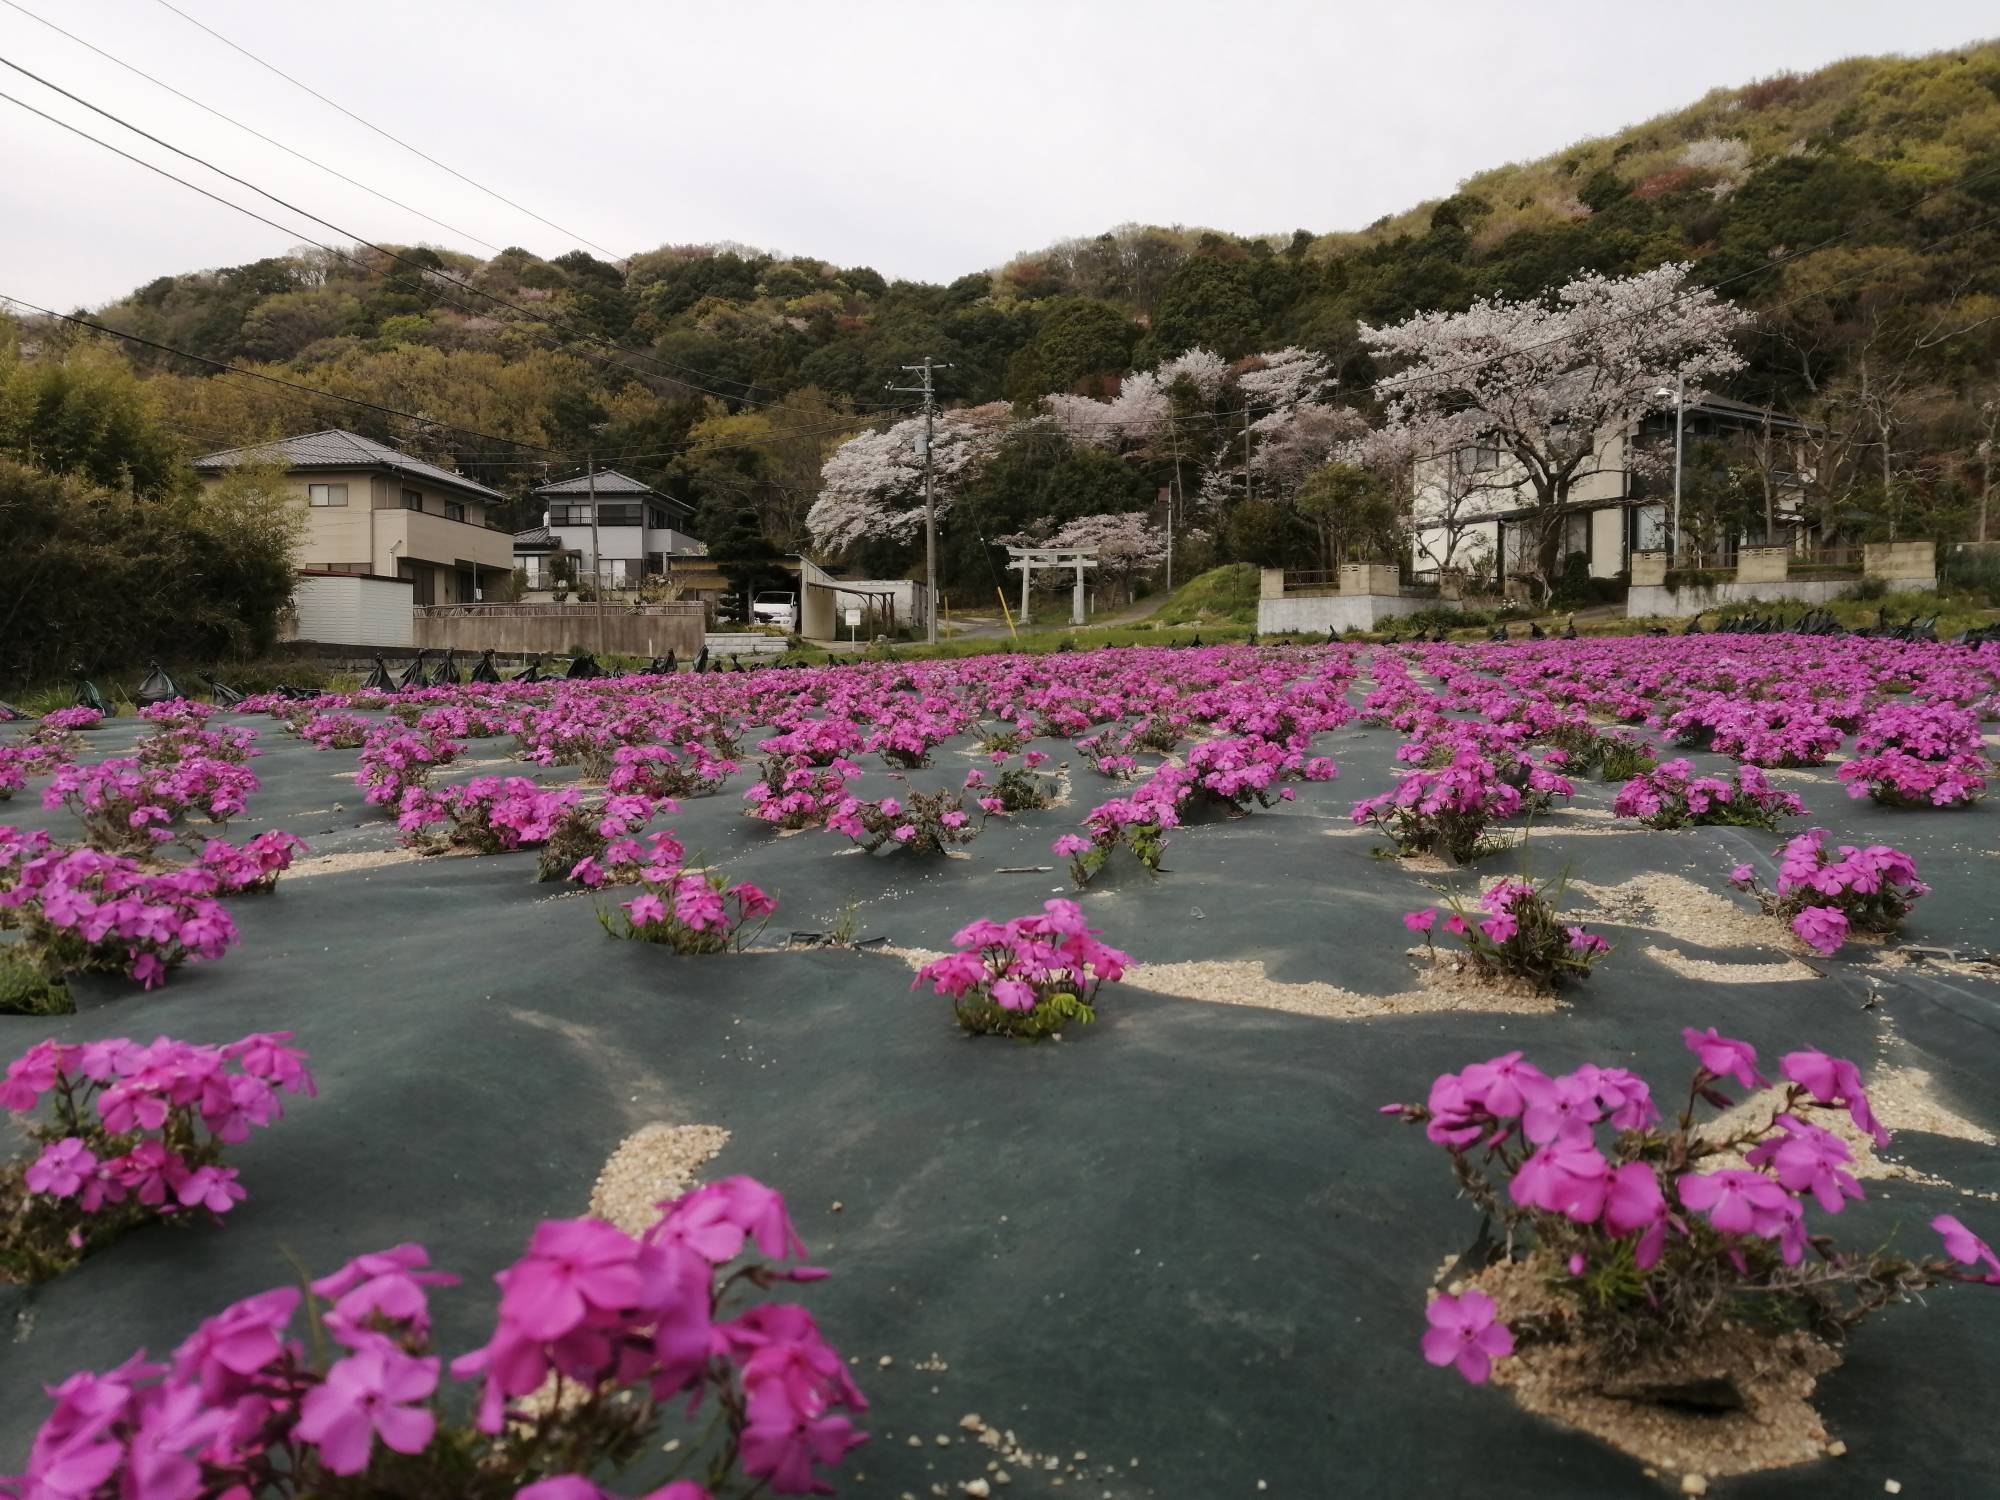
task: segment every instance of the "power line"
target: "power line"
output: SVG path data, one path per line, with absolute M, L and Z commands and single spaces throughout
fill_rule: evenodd
M 15 0 L 0 0 L 10 8 L 105 59 L 244 132 L 316 168 L 397 208 L 421 218 L 459 237 L 498 253 L 502 247 L 403 202 L 242 122 L 27 9 Z
M 330 221 L 138 126 L 2 56 L 0 63 L 141 137 L 263 197 L 328 228 L 381 255 L 536 322 L 551 322 L 530 309 L 477 287 L 447 272 L 375 243 L 337 223 Z M 351 255 L 202 188 L 6 93 L 1 97 L 140 166 L 285 233 L 345 259 L 373 275 L 373 270 Z M 592 335 L 581 334 L 574 337 L 599 346 L 620 357 L 642 360 L 668 370 L 689 369 Z M 752 405 L 772 404 L 710 388 L 677 373 L 668 377 L 718 399 Z M 442 300 L 475 317 L 474 310 L 439 294 Z
M 165 0 L 157 0 L 162 6 L 256 64 L 297 87 L 343 115 L 432 165 L 511 208 L 564 235 L 601 253 L 615 262 L 621 259 L 615 253 L 510 199 L 385 130 L 267 61 Z

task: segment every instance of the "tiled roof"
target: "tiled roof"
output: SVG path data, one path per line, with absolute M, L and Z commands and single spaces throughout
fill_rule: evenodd
M 593 480 L 587 473 L 537 486 L 533 492 L 536 496 L 554 497 L 587 496 L 593 487 L 599 497 L 646 495 L 685 507 L 687 503 L 614 470 L 598 470 Z
M 560 541 L 554 537 L 547 525 L 542 525 L 514 533 L 513 540 L 516 550 L 543 548 L 555 548 L 561 545 Z
M 298 470 L 382 468 L 498 501 L 506 497 L 499 492 L 453 472 L 347 430 L 331 429 L 209 454 L 194 460 L 196 470 L 218 470 L 244 463 L 279 463 Z

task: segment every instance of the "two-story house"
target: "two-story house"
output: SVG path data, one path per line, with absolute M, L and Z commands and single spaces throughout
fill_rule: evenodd
M 705 548 L 682 528 L 693 515 L 693 506 L 615 470 L 602 470 L 540 485 L 532 493 L 545 504 L 543 525 L 513 535 L 514 562 L 526 572 L 530 589 L 548 588 L 556 581 L 552 562 L 559 554 L 569 559 L 569 577 L 581 581 L 594 575 L 606 589 L 636 587 L 644 576 L 667 576 L 672 558 L 701 555 Z M 593 495 L 596 513 L 593 537 Z
M 1497 583 L 1533 563 L 1540 533 L 1535 496 L 1517 460 L 1497 445 L 1474 445 L 1417 462 L 1413 474 L 1413 571 L 1431 577 L 1446 565 L 1484 574 Z M 1632 552 L 1668 549 L 1672 526 L 1675 411 L 1670 407 L 1603 430 L 1571 493 L 1561 554 L 1583 553 L 1593 577 L 1610 579 L 1629 569 Z M 1707 442 L 1726 439 L 1764 447 L 1767 473 L 1777 493 L 1774 522 L 1795 545 L 1807 540 L 1797 526 L 1801 488 L 1796 447 L 1806 425 L 1791 417 L 1717 395 L 1690 400 L 1680 413 L 1683 463 L 1691 468 Z M 1739 537 L 1723 537 L 1724 562 L 1731 562 Z
M 287 492 L 303 512 L 304 522 L 295 553 L 295 566 L 305 574 L 345 574 L 406 580 L 415 605 L 463 603 L 505 595 L 515 561 L 509 534 L 488 524 L 487 509 L 506 497 L 459 474 L 350 431 L 333 429 L 206 455 L 192 465 L 205 483 L 216 483 L 232 469 L 247 464 L 282 466 Z

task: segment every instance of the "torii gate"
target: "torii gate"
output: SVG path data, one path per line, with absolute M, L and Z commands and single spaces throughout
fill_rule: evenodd
M 1038 568 L 1075 569 L 1071 625 L 1080 627 L 1086 624 L 1084 576 L 1085 570 L 1097 566 L 1099 546 L 1047 547 L 1007 545 L 1011 560 L 1007 567 L 1022 570 L 1022 596 L 1019 624 L 1028 624 L 1030 616 L 1030 590 L 1033 571 Z

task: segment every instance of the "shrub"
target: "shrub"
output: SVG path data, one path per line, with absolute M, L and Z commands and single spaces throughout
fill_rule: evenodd
M 1502 780 L 1489 760 L 1469 748 L 1457 752 L 1451 765 L 1441 769 L 1421 769 L 1407 773 L 1395 789 L 1355 803 L 1350 816 L 1356 825 L 1372 824 L 1406 856 L 1428 854 L 1441 847 L 1455 863 L 1465 864 L 1480 852 L 1490 822 L 1513 815 L 1521 807 L 1522 793 Z
M 1462 945 L 1474 968 L 1483 975 L 1523 980 L 1545 989 L 1556 989 L 1572 981 L 1587 979 L 1596 965 L 1611 951 L 1609 943 L 1577 924 L 1565 924 L 1558 913 L 1567 878 L 1562 877 L 1539 886 L 1527 881 L 1502 879 L 1481 895 L 1479 909 L 1469 915 L 1454 899 L 1451 913 L 1440 925 L 1436 906 L 1404 916 L 1407 929 L 1422 934 L 1435 959 L 1433 932 L 1439 925 Z
M 73 731 L 97 729 L 106 715 L 95 708 L 78 705 L 52 711 L 42 716 L 40 722 L 44 729 L 56 731 Z
M 1688 826 L 1749 826 L 1775 830 L 1781 817 L 1801 815 L 1806 811 L 1798 796 L 1773 789 L 1758 767 L 1741 765 L 1731 778 L 1695 776 L 1691 762 L 1676 758 L 1628 781 L 1614 798 L 1614 814 L 1634 818 L 1651 829 L 1672 829 Z
M 1756 896 L 1766 913 L 1787 922 L 1802 942 L 1824 956 L 1836 952 L 1851 933 L 1893 936 L 1915 902 L 1931 889 L 1918 879 L 1915 864 L 1905 853 L 1885 845 L 1838 845 L 1837 857 L 1829 856 L 1824 845 L 1827 830 L 1814 828 L 1796 836 L 1776 852 L 1780 861 L 1776 892 L 1764 891 L 1748 863 L 1733 867 L 1730 884 Z
M 203 758 L 240 764 L 261 754 L 255 747 L 258 731 L 247 726 L 228 726 L 217 732 L 203 728 L 196 722 L 166 721 L 153 733 L 138 741 L 133 752 L 140 763 L 150 766 L 168 766 L 190 759 Z
M 1067 1024 L 1088 1024 L 1095 1019 L 1095 1001 L 1103 982 L 1119 980 L 1132 961 L 1128 955 L 1099 942 L 1075 903 L 1058 898 L 1044 902 L 1044 914 L 1017 918 L 1003 924 L 982 920 L 961 929 L 951 940 L 957 951 L 922 966 L 911 988 L 928 982 L 935 993 L 951 997 L 959 1025 L 972 1034 L 998 1034 L 1033 1040 L 1059 1032 Z
M 163 1038 L 143 1046 L 122 1038 L 70 1047 L 46 1040 L 10 1063 L 0 1086 L 0 1104 L 16 1115 L 29 1116 L 46 1099 L 54 1118 L 29 1121 L 24 1128 L 36 1154 L 0 1167 L 0 1271 L 8 1279 L 35 1282 L 60 1273 L 136 1225 L 155 1219 L 177 1224 L 228 1213 L 245 1196 L 234 1169 L 219 1166 L 224 1147 L 283 1116 L 278 1092 L 314 1092 L 305 1052 L 286 1045 L 292 1033 L 255 1034 L 223 1047 L 200 1046 Z
M 597 1219 L 549 1220 L 537 1225 L 521 1258 L 494 1278 L 502 1289 L 493 1334 L 484 1346 L 449 1362 L 451 1379 L 480 1385 L 470 1423 L 439 1383 L 447 1365 L 432 1349 L 431 1290 L 455 1285 L 415 1243 L 361 1256 L 305 1288 L 281 1287 L 238 1302 L 200 1325 L 164 1365 L 133 1359 L 107 1375 L 78 1374 L 50 1390 L 56 1405 L 31 1444 L 26 1475 L 0 1481 L 0 1494 L 453 1496 L 457 1500 L 602 1500 L 593 1476 L 661 1451 L 657 1429 L 668 1413 L 706 1411 L 698 1436 L 666 1443 L 676 1477 L 653 1500 L 707 1500 L 708 1495 L 831 1493 L 823 1474 L 865 1439 L 847 1417 L 867 1404 L 802 1305 L 757 1299 L 756 1292 L 825 1274 L 783 1262 L 805 1254 L 779 1194 L 740 1175 L 698 1189 L 662 1206 L 661 1218 L 637 1238 Z M 309 1337 L 301 1343 L 291 1328 L 303 1300 Z M 75 1487 L 80 1456 L 94 1485 Z
M 1561 1315 L 1513 1330 L 1514 1339 L 1585 1343 L 1610 1367 L 1642 1349 L 1694 1350 L 1733 1320 L 1773 1333 L 1799 1326 L 1833 1339 L 1871 1312 L 1940 1281 L 2000 1281 L 2000 1259 L 1949 1215 L 1932 1221 L 1945 1240 L 1945 1254 L 1921 1262 L 1881 1253 L 1844 1253 L 1806 1227 L 1809 1202 L 1831 1215 L 1863 1196 L 1847 1141 L 1815 1120 L 1832 1116 L 1881 1147 L 1888 1145 L 1854 1064 L 1807 1049 L 1781 1058 L 1782 1094 L 1769 1113 L 1759 1107 L 1743 1127 L 1696 1126 L 1695 1106 L 1732 1107 L 1720 1084 L 1765 1089 L 1753 1047 L 1691 1027 L 1682 1034 L 1697 1062 L 1686 1110 L 1664 1126 L 1647 1082 L 1625 1069 L 1590 1064 L 1552 1078 L 1513 1052 L 1436 1078 L 1426 1103 L 1385 1105 L 1449 1152 L 1458 1188 L 1504 1228 L 1508 1255 L 1540 1267 L 1562 1306 Z M 1515 1341 L 1491 1335 L 1491 1303 L 1482 1292 L 1433 1304 L 1425 1356 L 1477 1383 Z
M 1203 740 L 1192 747 L 1185 761 L 1195 792 L 1237 811 L 1246 811 L 1252 800 L 1269 809 L 1278 800 L 1292 800 L 1296 794 L 1290 785 L 1281 786 L 1274 797 L 1269 790 L 1275 783 L 1298 780 L 1317 782 L 1334 780 L 1338 773 L 1334 762 L 1328 757 L 1306 757 L 1303 752 L 1255 735 L 1235 738 Z

